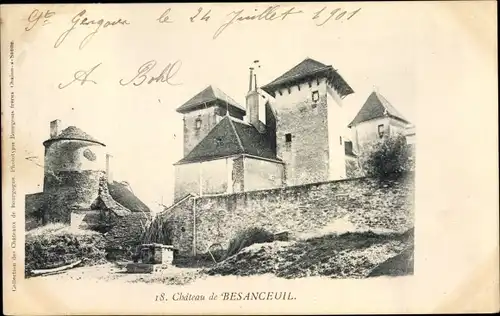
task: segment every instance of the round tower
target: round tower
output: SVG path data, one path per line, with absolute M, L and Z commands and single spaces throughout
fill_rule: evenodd
M 62 131 L 60 119 L 50 122 L 50 138 L 43 143 L 45 147 L 44 170 L 44 185 L 43 189 L 46 201 L 45 217 L 47 221 L 58 222 L 70 222 L 71 211 L 77 209 L 81 210 L 90 208 L 91 203 L 97 198 L 100 179 L 104 177 L 106 168 L 105 145 L 75 126 L 70 126 Z

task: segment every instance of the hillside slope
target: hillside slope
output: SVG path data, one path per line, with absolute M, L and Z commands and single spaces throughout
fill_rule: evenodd
M 236 255 L 232 256 L 208 269 L 203 271 L 210 275 L 235 275 L 244 276 L 271 273 L 284 278 L 297 278 L 311 276 L 328 276 L 334 278 L 362 278 L 371 276 L 372 271 L 384 262 L 390 266 L 391 262 L 386 261 L 402 253 L 413 249 L 413 229 L 402 234 L 392 233 L 377 234 L 372 232 L 350 232 L 338 235 L 332 234 L 302 240 L 287 242 L 278 242 L 255 244 L 244 249 Z M 389 268 L 382 268 L 372 276 L 379 275 Z M 409 273 L 414 270 L 406 269 L 404 273 Z M 405 266 L 413 265 L 413 261 Z

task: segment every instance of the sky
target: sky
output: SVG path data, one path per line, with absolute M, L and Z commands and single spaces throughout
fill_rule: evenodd
M 190 22 L 188 18 L 197 12 L 199 5 L 170 5 L 170 23 L 158 23 L 157 18 L 169 7 L 164 4 L 141 7 L 139 16 L 135 6 L 82 7 L 59 6 L 47 25 L 38 24 L 29 32 L 20 32 L 21 39 L 17 44 L 16 72 L 18 145 L 18 166 L 29 174 L 24 183 L 28 192 L 39 192 L 43 182 L 43 169 L 35 163 L 21 158 L 35 155 L 43 166 L 43 141 L 49 137 L 49 121 L 61 119 L 64 126 L 74 125 L 106 144 L 108 152 L 113 155 L 112 168 L 115 180 L 127 180 L 137 195 L 150 205 L 172 203 L 174 179 L 172 164 L 182 158 L 182 115 L 174 110 L 207 86 L 214 85 L 243 105 L 248 87 L 248 69 L 254 60 L 260 60 L 258 84 L 268 83 L 308 57 L 334 67 L 356 92 L 344 100 L 347 116 L 353 118 L 371 92 L 376 89 L 416 126 L 417 78 L 420 43 L 423 39 L 420 26 L 421 15 L 396 4 L 390 6 L 365 3 L 319 3 L 310 5 L 295 5 L 304 14 L 273 21 L 246 21 L 230 25 L 214 40 L 214 33 L 228 18 L 230 11 L 243 9 L 247 12 L 261 12 L 269 6 L 265 4 L 204 5 L 202 13 L 211 10 L 210 20 Z M 133 78 L 139 67 L 150 60 L 157 60 L 157 65 L 152 72 L 157 74 L 170 63 L 178 61 L 180 66 L 172 81 L 175 85 L 160 82 L 135 86 L 120 86 L 119 80 Z M 83 8 L 88 18 L 127 19 L 131 24 L 101 28 L 82 49 L 78 48 L 80 41 L 96 27 L 78 25 L 58 47 L 54 48 L 57 37 L 71 26 L 71 19 Z M 314 12 L 326 6 L 324 13 L 339 7 L 350 12 L 362 8 L 351 20 L 330 20 L 320 27 L 311 18 Z M 98 64 L 90 78 L 96 82 L 74 83 L 61 90 L 57 85 L 70 83 L 76 71 L 89 69 Z M 281 3 L 280 13 L 291 7 Z M 22 13 L 28 17 L 32 8 L 26 8 Z

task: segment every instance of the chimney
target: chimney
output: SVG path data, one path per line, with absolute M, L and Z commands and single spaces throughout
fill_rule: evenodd
M 112 171 L 111 173 L 110 163 L 112 156 L 113 155 L 107 154 L 106 155 L 106 175 L 108 183 L 112 183 L 113 182 Z
M 61 133 L 62 127 L 62 125 L 61 120 L 57 119 L 55 120 L 50 122 L 50 138 L 53 138 L 57 136 Z
M 255 68 L 251 67 L 250 68 L 250 73 L 249 88 L 249 92 L 252 91 L 253 86 L 252 88 L 253 73 L 253 69 Z
M 260 99 L 260 95 L 257 90 L 258 89 L 257 82 L 257 76 L 254 72 L 254 68 L 252 66 L 250 69 L 250 75 L 249 90 L 246 97 L 246 118 L 247 122 L 251 124 L 261 133 L 265 133 L 266 129 L 265 125 L 260 121 L 259 116 Z M 258 64 L 259 61 L 255 59 L 254 64 Z
M 247 121 L 251 124 L 255 125 L 259 118 L 259 95 L 255 88 L 252 85 L 252 80 L 254 76 L 253 73 L 253 68 L 250 68 L 250 80 L 249 87 L 250 89 L 247 94 L 246 99 L 246 111 Z

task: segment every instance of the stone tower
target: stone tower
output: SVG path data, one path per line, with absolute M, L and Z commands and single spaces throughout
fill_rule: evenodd
M 286 163 L 285 180 L 287 185 L 297 185 L 345 178 L 345 160 L 344 145 L 342 137 L 347 126 L 342 108 L 342 98 L 354 92 L 332 66 L 328 66 L 312 59 L 307 58 L 300 63 L 270 83 L 261 88 L 275 98 L 273 105 L 276 115 L 276 138 L 277 156 Z
M 69 222 L 72 209 L 89 209 L 91 204 L 97 198 L 100 178 L 105 177 L 106 164 L 105 145 L 76 127 L 72 126 L 62 130 L 60 119 L 50 122 L 50 138 L 43 143 L 45 147 L 44 168 L 44 182 L 43 189 L 46 205 L 44 213 L 45 220 L 56 222 Z
M 245 108 L 240 105 L 221 90 L 213 86 L 208 86 L 185 103 L 176 110 L 179 113 L 183 114 L 184 126 L 183 125 L 184 145 L 184 156 L 186 156 L 201 140 L 205 138 L 208 134 L 226 114 L 239 119 L 243 119 L 245 112 Z

